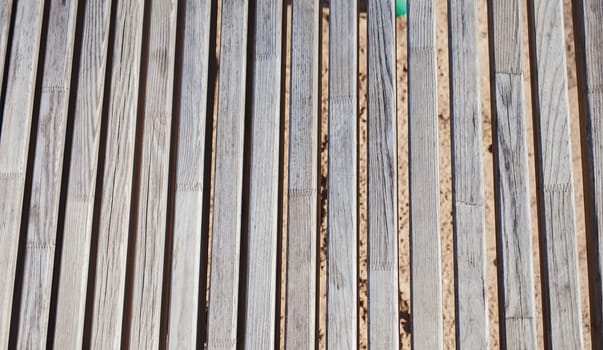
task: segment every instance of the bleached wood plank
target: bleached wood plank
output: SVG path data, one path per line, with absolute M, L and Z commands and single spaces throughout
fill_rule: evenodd
M 177 17 L 177 0 L 157 0 L 152 3 L 149 20 L 148 49 L 148 56 L 143 58 L 148 75 L 144 78 L 146 85 L 140 87 L 145 90 L 140 171 L 140 187 L 137 194 L 137 220 L 134 232 L 134 247 L 132 295 L 130 319 L 129 348 L 134 349 L 158 349 L 160 344 L 160 327 L 162 303 L 164 261 L 167 221 L 168 185 L 172 116 L 172 108 Z
M 409 149 L 410 237 L 411 273 L 412 345 L 426 349 L 443 349 L 443 329 L 441 271 L 439 207 L 439 154 L 437 104 L 437 71 L 435 37 L 435 0 L 421 0 L 409 3 L 408 22 L 408 33 Z
M 8 38 L 13 7 L 13 0 L 5 0 L 0 3 L 0 84 L 2 84 L 8 43 Z
M 572 2 L 573 13 L 580 109 L 583 176 L 586 224 L 590 302 L 591 326 L 591 335 L 593 348 L 603 348 L 603 282 L 601 278 L 603 271 L 603 35 L 603 2 L 596 0 L 576 0 Z
M 482 124 L 480 98 L 477 19 L 477 0 L 450 0 L 448 4 L 449 18 L 449 49 L 450 63 L 452 159 L 454 231 L 455 257 L 455 272 L 456 344 L 457 349 L 487 349 L 489 336 L 488 325 L 488 305 L 486 287 L 486 252 L 483 159 L 482 152 Z
M 134 159 L 134 149 L 137 113 L 144 4 L 143 0 L 117 1 L 115 24 L 115 35 L 110 72 L 111 85 L 107 108 L 108 117 L 106 149 L 104 151 L 104 164 L 101 196 L 94 292 L 92 303 L 93 313 L 91 319 L 91 347 L 95 349 L 120 348 L 121 340 L 126 271 L 126 259 L 128 244 Z
M 8 58 L 9 69 L 7 77 L 6 94 L 6 102 L 3 108 L 2 128 L 0 134 L 0 194 L 0 232 L 0 285 L 0 348 L 6 348 L 8 344 L 9 331 L 17 255 L 27 162 L 37 71 L 44 2 L 37 0 L 24 0 L 18 2 L 14 13 L 15 19 L 11 54 Z
M 179 20 L 183 22 L 182 55 L 179 99 L 175 101 L 179 112 L 177 156 L 176 163 L 176 184 L 172 255 L 171 260 L 171 282 L 167 345 L 173 349 L 194 349 L 197 343 L 198 316 L 200 305 L 204 308 L 204 297 L 199 304 L 200 289 L 207 283 L 200 283 L 201 255 L 208 248 L 202 245 L 202 235 L 207 235 L 206 228 L 202 227 L 202 212 L 208 209 L 203 207 L 203 194 L 205 185 L 203 178 L 204 174 L 205 144 L 206 127 L 211 127 L 211 116 L 206 115 L 208 92 L 208 72 L 210 29 L 211 1 L 186 0 L 179 11 L 184 14 Z
M 85 3 L 79 71 L 76 73 L 78 78 L 74 116 L 74 131 L 67 191 L 62 254 L 58 287 L 54 344 L 54 349 L 71 349 L 81 347 L 83 343 L 84 320 L 88 275 L 90 245 L 99 149 L 102 105 L 104 92 L 105 76 L 111 7 L 111 1 L 101 0 L 92 0 Z
M 358 341 L 358 294 L 357 249 L 358 239 L 357 198 L 358 194 L 357 157 L 357 118 L 358 92 L 357 85 L 358 63 L 358 2 L 354 0 L 332 0 L 330 4 L 329 19 L 329 120 L 328 184 L 327 289 L 327 348 L 332 349 L 356 349 Z
M 536 152 L 536 158 L 541 268 L 543 299 L 544 341 L 548 349 L 583 349 L 582 318 L 576 233 L 569 112 L 563 17 L 563 0 L 530 0 L 528 4 L 531 66 Z
M 368 320 L 369 327 L 368 334 L 369 347 L 373 349 L 399 349 L 398 301 L 398 249 L 397 176 L 397 129 L 396 106 L 396 63 L 394 2 L 387 0 L 375 0 L 368 3 L 367 19 L 368 35 L 368 164 Z
M 242 211 L 243 157 L 245 118 L 245 101 L 247 45 L 248 0 L 223 0 L 222 11 L 220 41 L 220 68 L 215 157 L 213 220 L 208 318 L 207 349 L 234 349 L 236 345 L 237 328 L 240 251 Z
M 251 349 L 274 349 L 276 324 L 277 252 L 279 246 L 277 241 L 278 223 L 279 151 L 281 111 L 283 32 L 283 0 L 260 0 L 256 2 L 255 36 L 255 51 L 253 55 L 253 70 L 251 122 L 251 158 L 249 188 L 249 207 L 247 277 L 246 282 L 247 288 L 245 346 Z
M 317 270 L 318 200 L 317 192 L 318 162 L 318 151 L 319 73 L 320 3 L 315 0 L 299 0 L 292 2 L 291 44 L 290 59 L 290 103 L 288 179 L 286 295 L 285 336 L 285 347 L 291 349 L 314 349 L 317 337 L 315 333 L 316 319 Z
M 48 27 L 44 37 L 46 44 L 43 66 L 43 72 L 36 142 L 34 151 L 33 172 L 24 258 L 22 293 L 20 308 L 17 342 L 17 348 L 42 348 L 46 347 L 55 252 L 62 170 L 67 123 L 67 117 L 77 10 L 78 0 L 61 2 L 54 1 L 49 3 Z
M 498 259 L 499 319 L 501 348 L 524 349 L 536 349 L 536 330 L 530 207 L 527 144 L 524 98 L 524 89 L 521 59 L 521 25 L 520 0 L 499 1 L 489 0 L 489 17 L 491 84 L 495 165 L 496 215 Z

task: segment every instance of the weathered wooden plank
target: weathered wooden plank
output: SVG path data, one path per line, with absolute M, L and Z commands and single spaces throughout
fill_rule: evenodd
M 573 13 L 577 68 L 580 111 L 584 194 L 585 206 L 590 298 L 591 332 L 593 348 L 603 348 L 603 282 L 601 278 L 603 271 L 603 35 L 603 2 L 596 0 L 575 0 L 572 5 Z
M 211 116 L 206 116 L 208 88 L 208 72 L 210 29 L 211 0 L 196 1 L 188 0 L 182 3 L 183 8 L 178 11 L 184 15 L 178 20 L 183 21 L 180 92 L 175 103 L 179 111 L 177 156 L 176 163 L 176 181 L 175 204 L 171 268 L 170 311 L 168 325 L 168 347 L 175 349 L 194 349 L 197 344 L 197 324 L 200 305 L 204 308 L 204 297 L 199 304 L 200 289 L 207 283 L 199 283 L 202 253 L 207 247 L 202 246 L 202 235 L 207 235 L 206 229 L 202 228 L 202 212 L 207 209 L 203 205 L 203 197 L 204 187 L 210 184 L 204 184 L 205 134 Z
M 126 272 L 126 260 L 128 244 L 134 159 L 135 134 L 138 105 L 138 94 L 143 23 L 144 0 L 117 1 L 112 59 L 112 64 L 109 68 L 111 73 L 111 84 L 107 107 L 107 140 L 104 152 L 104 163 L 98 234 L 98 248 L 97 252 L 93 304 L 93 313 L 91 319 L 91 347 L 99 349 L 112 348 L 120 348 Z
M 394 1 L 378 0 L 368 2 L 367 22 L 368 30 L 367 42 L 368 50 L 368 180 L 368 322 L 369 347 L 375 349 L 399 349 L 398 298 L 398 266 L 397 161 L 396 77 L 395 20 Z
M 440 240 L 439 207 L 439 172 L 437 98 L 437 70 L 435 40 L 435 1 L 425 0 L 409 3 L 408 32 L 409 150 L 410 234 L 411 277 L 411 302 L 413 331 L 411 339 L 413 346 L 428 349 L 442 349 L 443 343 Z
M 232 349 L 236 348 L 240 252 L 242 209 L 243 158 L 245 118 L 245 102 L 247 43 L 248 0 L 223 0 L 222 11 L 220 41 L 220 71 L 215 155 L 214 198 L 208 318 L 208 349 Z
M 530 209 L 526 124 L 525 120 L 524 89 L 521 59 L 521 1 L 517 0 L 502 1 L 489 0 L 489 19 L 491 82 L 495 165 L 496 215 L 497 234 L 500 342 L 502 348 L 523 349 L 536 349 L 536 331 Z
M 24 259 L 22 290 L 17 340 L 17 348 L 45 348 L 46 346 L 57 229 L 62 170 L 67 123 L 67 117 L 77 10 L 78 0 L 61 2 L 50 2 L 48 26 L 45 34 L 46 48 L 41 89 L 37 136 L 34 153 L 32 184 Z
M 83 342 L 84 320 L 88 275 L 90 245 L 99 149 L 102 105 L 103 100 L 111 7 L 111 1 L 95 0 L 85 2 L 80 60 L 74 115 L 74 131 L 67 191 L 62 253 L 56 311 L 56 327 L 54 337 L 54 349 L 71 349 L 81 347 Z
M 354 0 L 332 0 L 330 4 L 329 39 L 329 132 L 328 173 L 329 177 L 328 196 L 327 277 L 327 348 L 332 349 L 356 349 L 358 341 L 358 289 L 357 255 L 358 233 L 357 203 L 358 189 L 357 158 L 357 116 L 358 94 L 357 82 L 358 66 L 358 2 Z
M 18 1 L 14 14 L 13 45 L 8 61 L 9 67 L 6 89 L 6 102 L 3 108 L 2 128 L 0 135 L 0 194 L 0 232 L 0 295 L 0 348 L 7 348 L 8 342 L 16 264 L 25 181 L 29 142 L 33 108 L 43 13 L 44 1 L 35 0 L 27 1 Z
M 292 2 L 292 10 L 290 65 L 290 105 L 288 178 L 286 298 L 285 333 L 285 346 L 290 349 L 314 349 L 317 338 L 315 332 L 316 325 L 317 275 L 318 185 L 318 151 L 319 73 L 320 3 L 315 0 L 299 0 Z
M 160 340 L 160 323 L 162 304 L 164 261 L 167 221 L 168 183 L 170 156 L 172 113 L 177 15 L 177 0 L 157 0 L 152 3 L 149 20 L 148 47 L 148 56 L 143 58 L 147 73 L 144 79 L 144 100 L 141 159 L 140 166 L 140 187 L 137 194 L 137 220 L 134 232 L 134 248 L 132 293 L 129 334 L 129 347 L 133 349 L 158 349 Z
M 569 109 L 563 16 L 563 0 L 530 0 L 528 8 L 529 18 L 530 51 L 534 117 L 534 132 L 536 143 L 536 158 L 539 222 L 541 269 L 543 300 L 544 341 L 548 349 L 583 349 L 582 330 L 582 322 L 575 215 L 569 116 Z
M 2 84 L 6 57 L 11 18 L 13 7 L 13 0 L 5 0 L 0 3 L 0 84 Z
M 247 348 L 268 349 L 274 348 L 276 326 L 277 252 L 279 246 L 277 241 L 278 223 L 279 153 L 281 106 L 283 34 L 283 0 L 261 0 L 256 2 L 255 39 L 255 51 L 253 55 L 253 70 L 251 122 L 251 159 L 249 187 L 248 238 L 246 323 L 244 344 Z
M 450 63 L 452 162 L 455 262 L 456 349 L 488 349 L 488 305 L 486 287 L 486 252 L 483 161 L 482 150 L 482 124 L 480 98 L 477 19 L 477 0 L 450 0 L 448 4 L 449 26 L 449 49 Z

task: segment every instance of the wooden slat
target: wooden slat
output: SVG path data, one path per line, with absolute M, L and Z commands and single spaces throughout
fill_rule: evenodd
M 319 45 L 320 31 L 319 19 L 320 3 L 315 0 L 299 0 L 292 2 L 292 10 L 290 65 L 290 105 L 288 186 L 286 294 L 285 345 L 287 349 L 314 349 L 316 342 L 317 262 L 318 209 L 317 205 L 318 151 L 319 73 Z
M 208 88 L 208 72 L 210 29 L 211 0 L 188 0 L 182 3 L 183 8 L 178 11 L 184 15 L 178 20 L 183 21 L 181 75 L 180 86 L 175 88 L 181 92 L 176 98 L 176 107 L 179 112 L 176 178 L 175 204 L 171 269 L 171 281 L 168 332 L 168 347 L 175 349 L 193 349 L 197 344 L 197 327 L 199 307 L 204 304 L 204 297 L 199 304 L 199 296 L 206 293 L 200 290 L 206 283 L 199 280 L 202 253 L 207 247 L 202 246 L 202 235 L 207 235 L 207 229 L 202 228 L 202 211 L 208 209 L 203 207 L 204 186 L 210 186 L 204 183 L 205 138 L 207 122 L 211 118 L 206 115 Z
M 580 299 L 580 292 L 573 185 L 568 96 L 563 16 L 563 0 L 530 0 L 528 5 L 531 67 L 536 148 L 536 158 L 541 268 L 543 299 L 544 341 L 548 349 L 579 349 L 583 348 L 582 331 L 582 315 Z
M 327 281 L 327 348 L 332 349 L 356 349 L 358 340 L 358 307 L 357 254 L 358 234 L 357 203 L 358 190 L 357 161 L 357 116 L 358 94 L 357 84 L 358 62 L 358 2 L 354 0 L 332 0 L 330 4 L 329 39 L 329 134 L 328 173 L 329 177 L 328 196 Z
M 367 23 L 368 31 L 368 158 L 368 325 L 369 347 L 375 349 L 399 349 L 398 301 L 398 239 L 397 184 L 397 129 L 396 106 L 396 63 L 394 2 L 387 0 L 375 0 L 368 3 Z
M 603 35 L 603 2 L 596 0 L 575 0 L 572 5 L 574 16 L 574 28 L 578 81 L 580 111 L 584 193 L 586 220 L 589 283 L 590 295 L 591 333 L 593 348 L 603 348 L 603 282 L 601 278 L 603 271 Z
M 440 239 L 439 206 L 439 171 L 437 99 L 437 70 L 435 40 L 435 0 L 423 0 L 409 3 L 408 11 L 408 32 L 409 150 L 410 236 L 411 276 L 412 345 L 427 349 L 442 349 L 443 344 Z
M 497 246 L 498 252 L 497 264 L 498 270 L 500 342 L 502 348 L 511 348 L 532 349 L 536 348 L 536 332 L 530 208 L 527 143 L 524 98 L 524 89 L 521 59 L 521 0 L 502 1 L 489 0 L 489 18 L 491 81 L 495 166 Z
M 6 89 L 6 102 L 3 108 L 2 128 L 0 135 L 0 192 L 4 195 L 0 196 L 0 282 L 0 341 L 0 348 L 7 348 L 8 342 L 16 264 L 25 181 L 36 77 L 44 4 L 44 0 L 18 1 L 14 14 L 15 20 L 11 53 L 8 59 L 9 68 Z
M 159 349 L 163 285 L 164 258 L 166 239 L 167 216 L 168 180 L 169 173 L 175 52 L 177 17 L 177 0 L 157 0 L 152 3 L 149 20 L 148 47 L 148 56 L 143 58 L 146 72 L 144 91 L 144 100 L 141 159 L 140 164 L 140 187 L 137 194 L 137 220 L 134 232 L 134 249 L 132 294 L 129 332 L 129 347 L 133 349 Z
M 13 0 L 5 0 L 0 3 L 0 84 L 2 84 L 6 57 L 11 18 L 13 7 Z
M 276 312 L 277 265 L 278 199 L 279 179 L 280 119 L 281 105 L 283 34 L 283 0 L 261 0 L 256 2 L 255 39 L 255 51 L 253 57 L 253 71 L 251 124 L 251 158 L 248 224 L 247 294 L 246 313 L 245 346 L 251 349 L 274 349 Z
M 117 2 L 112 60 L 110 93 L 107 108 L 108 117 L 106 149 L 104 151 L 104 162 L 96 259 L 95 283 L 92 303 L 93 311 L 91 318 L 91 348 L 118 348 L 121 343 L 122 324 L 126 271 L 126 257 L 127 253 L 131 203 L 135 134 L 138 104 L 138 94 L 143 23 L 144 0 Z
M 74 116 L 74 131 L 67 191 L 62 253 L 57 301 L 56 326 L 54 341 L 54 348 L 59 349 L 77 348 L 82 346 L 83 338 L 91 234 L 100 137 L 101 119 L 109 30 L 111 1 L 101 0 L 85 2 L 83 29 L 80 58 Z
M 17 342 L 17 348 L 42 348 L 46 346 L 57 229 L 62 170 L 67 123 L 67 116 L 77 10 L 78 0 L 61 2 L 50 2 L 48 26 L 45 34 L 46 48 L 41 89 L 37 137 L 34 152 L 33 175 L 24 259 L 22 293 L 20 309 Z
M 483 161 L 482 150 L 482 125 L 479 82 L 478 35 L 477 0 L 450 0 L 449 5 L 449 38 L 451 106 L 453 196 L 455 258 L 456 349 L 486 349 L 488 345 L 488 308 L 486 278 L 486 252 Z
M 223 0 L 222 11 L 220 41 L 220 70 L 215 158 L 213 219 L 208 320 L 208 349 L 232 349 L 236 347 L 240 253 L 242 210 L 243 158 L 245 118 L 245 102 L 248 12 L 248 0 Z

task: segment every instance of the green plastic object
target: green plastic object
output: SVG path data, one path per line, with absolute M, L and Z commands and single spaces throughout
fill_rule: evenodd
M 396 17 L 398 17 L 406 15 L 407 11 L 407 5 L 406 0 L 396 0 Z

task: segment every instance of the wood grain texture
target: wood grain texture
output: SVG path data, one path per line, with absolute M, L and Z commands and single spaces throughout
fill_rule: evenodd
M 437 70 L 435 40 L 435 1 L 423 0 L 409 3 L 408 22 L 408 53 L 409 165 L 410 218 L 411 295 L 411 301 L 413 333 L 411 339 L 413 346 L 428 349 L 443 349 L 443 330 L 440 241 L 439 206 L 439 172 L 437 98 Z
M 316 330 L 317 276 L 318 194 L 317 190 L 318 166 L 318 154 L 319 72 L 320 5 L 318 0 L 298 0 L 292 2 L 292 9 L 290 65 L 290 106 L 288 180 L 286 293 L 285 346 L 289 349 L 314 349 L 317 342 Z
M 208 318 L 208 331 L 207 349 L 232 349 L 236 347 L 238 304 L 240 252 L 242 213 L 243 156 L 245 117 L 245 97 L 247 48 L 248 0 L 223 0 L 222 11 L 220 41 L 220 69 L 216 134 L 214 183 L 214 198 Z
M 115 39 L 113 44 L 112 63 L 110 68 L 111 80 L 110 93 L 107 104 L 107 140 L 104 152 L 104 162 L 98 234 L 98 242 L 94 290 L 92 305 L 93 311 L 91 319 L 91 347 L 95 349 L 115 349 L 121 346 L 122 321 L 126 272 L 126 260 L 129 233 L 134 157 L 134 151 L 138 98 L 144 6 L 144 0 L 117 1 L 115 24 Z
M 482 124 L 479 79 L 480 73 L 479 69 L 477 1 L 473 0 L 450 0 L 448 4 L 449 26 L 449 47 L 450 65 L 452 161 L 454 232 L 456 336 L 456 349 L 487 349 L 489 336 L 488 323 L 488 308 L 486 278 L 486 244 L 484 194 L 484 177 L 482 147 Z
M 89 257 L 99 149 L 102 105 L 104 90 L 111 7 L 111 1 L 93 0 L 85 3 L 83 28 L 79 70 L 76 74 L 78 79 L 74 115 L 74 131 L 67 191 L 62 253 L 56 314 L 56 326 L 53 346 L 57 349 L 71 349 L 81 347 L 83 343 L 84 317 L 88 277 Z
M 206 115 L 208 88 L 208 71 L 210 28 L 211 0 L 188 0 L 182 3 L 183 8 L 179 11 L 184 14 L 179 20 L 183 22 L 182 52 L 180 90 L 179 98 L 175 102 L 179 111 L 177 155 L 176 164 L 176 183 L 172 254 L 171 259 L 171 281 L 168 329 L 168 347 L 174 349 L 194 349 L 197 343 L 197 324 L 200 305 L 199 301 L 200 289 L 207 283 L 200 283 L 201 258 L 202 252 L 208 248 L 202 245 L 202 235 L 207 235 L 207 228 L 202 227 L 202 211 L 209 209 L 203 207 L 203 194 L 205 186 L 203 178 L 204 174 L 205 144 L 206 127 L 211 127 L 211 116 Z
M 493 123 L 495 188 L 496 193 L 497 259 L 498 271 L 500 342 L 501 348 L 520 349 L 536 349 L 536 330 L 531 229 L 530 197 L 528 167 L 527 142 L 525 115 L 523 77 L 521 59 L 521 16 L 519 0 L 502 1 L 490 0 L 489 5 L 490 64 Z
M 603 271 L 603 35 L 603 2 L 596 0 L 577 0 L 572 3 L 573 12 L 580 112 L 584 194 L 585 206 L 590 302 L 591 326 L 591 333 L 593 348 L 603 348 L 603 282 L 601 278 Z
M 8 342 L 16 264 L 23 200 L 35 88 L 44 3 L 42 0 L 18 1 L 14 14 L 15 20 L 13 32 L 13 46 L 8 61 L 9 67 L 6 88 L 6 102 L 3 108 L 2 128 L 0 135 L 0 192 L 4 195 L 0 196 L 0 281 L 4 281 L 0 285 L 0 348 L 7 348 Z
M 328 173 L 329 179 L 328 196 L 327 275 L 327 348 L 332 349 L 356 349 L 358 342 L 358 264 L 357 255 L 358 233 L 357 201 L 358 194 L 357 151 L 358 138 L 357 126 L 358 86 L 357 82 L 358 66 L 358 2 L 354 0 L 331 0 L 330 5 L 329 28 L 329 132 Z
M 162 304 L 164 261 L 167 221 L 168 181 L 170 162 L 170 155 L 176 34 L 177 20 L 177 0 L 158 0 L 152 2 L 150 10 L 148 42 L 148 56 L 143 58 L 147 71 L 144 88 L 144 103 L 140 173 L 140 187 L 137 194 L 137 207 L 134 243 L 133 276 L 129 334 L 129 348 L 134 349 L 158 349 L 160 344 L 160 328 Z
M 41 82 L 39 115 L 37 129 L 37 137 L 34 152 L 32 184 L 24 259 L 22 290 L 17 340 L 17 348 L 46 348 L 57 229 L 62 170 L 67 123 L 67 116 L 77 10 L 78 0 L 62 2 L 50 2 L 48 25 L 44 38 L 47 42 Z
M 375 349 L 399 349 L 398 288 L 398 242 L 397 185 L 397 130 L 396 107 L 396 63 L 394 1 L 378 0 L 368 2 L 367 23 L 368 33 L 367 37 L 368 55 L 367 59 L 368 75 L 368 230 L 368 347 Z
M 534 117 L 534 132 L 536 143 L 536 159 L 541 268 L 543 300 L 544 339 L 547 349 L 583 349 L 582 328 L 582 312 L 581 307 L 575 215 L 569 116 L 569 100 L 568 96 L 563 17 L 563 0 L 530 0 L 528 7 L 529 19 L 530 51 Z
M 247 275 L 246 279 L 247 291 L 246 312 L 245 347 L 252 349 L 274 349 L 275 336 L 277 276 L 277 250 L 280 246 L 278 240 L 278 215 L 279 163 L 281 106 L 283 34 L 283 0 L 260 0 L 256 2 L 255 36 L 255 51 L 253 55 L 253 70 L 251 122 L 251 164 L 249 186 L 249 207 Z
M 13 7 L 13 0 L 3 0 L 0 4 L 0 84 L 2 84 L 8 43 L 8 38 Z

